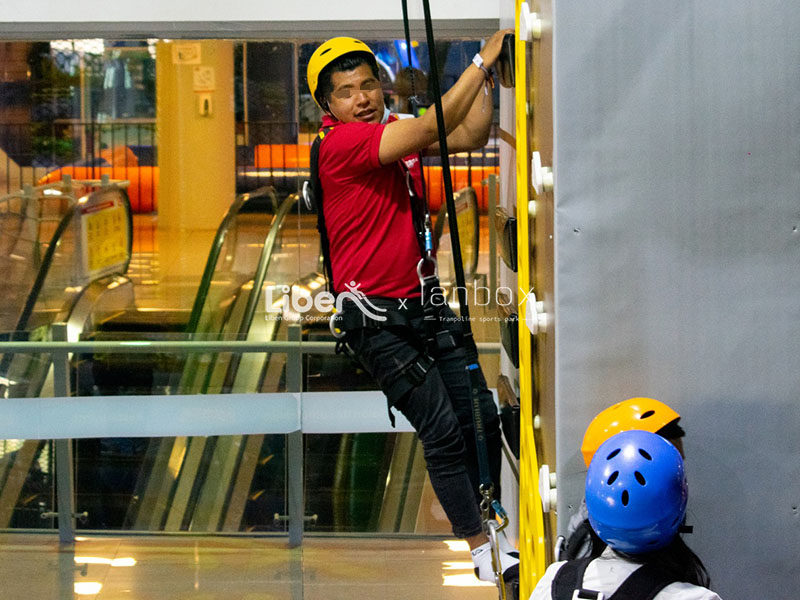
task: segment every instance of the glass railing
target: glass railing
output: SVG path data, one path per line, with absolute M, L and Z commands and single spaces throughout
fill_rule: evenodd
M 0 496 L 8 517 L 2 527 L 53 527 L 58 505 L 52 485 L 55 473 L 53 444 L 37 438 L 74 438 L 76 460 L 63 481 L 78 481 L 74 503 L 79 528 L 210 532 L 261 531 L 310 530 L 331 531 L 443 533 L 425 509 L 436 512 L 435 500 L 425 496 L 424 475 L 408 469 L 422 457 L 407 447 L 415 443 L 411 437 L 392 440 L 394 446 L 405 446 L 403 467 L 390 468 L 390 476 L 371 475 L 363 457 L 391 461 L 392 456 L 378 438 L 342 436 L 343 432 L 386 434 L 412 430 L 402 417 L 393 431 L 386 416 L 385 401 L 380 392 L 297 393 L 98 397 L 8 399 L 0 404 L 0 437 L 8 438 L 0 462 L 5 476 Z M 289 325 L 289 341 L 45 342 L 2 342 L 0 351 L 18 353 L 47 353 L 64 368 L 56 370 L 55 390 L 69 390 L 69 355 L 96 352 L 143 354 L 163 352 L 248 352 L 286 355 L 288 389 L 302 386 L 304 356 L 333 353 L 333 342 L 302 342 L 299 325 Z M 183 486 L 160 476 L 154 479 L 153 495 L 124 495 L 125 480 L 138 472 L 125 461 L 144 437 L 154 441 L 137 469 L 188 475 Z M 323 460 L 312 460 L 307 450 L 312 437 L 336 439 L 336 451 Z M 317 483 L 326 469 L 336 478 L 351 477 L 351 484 L 333 489 Z M 345 460 L 339 448 L 360 444 L 362 462 Z M 80 490 L 82 482 L 100 478 L 94 499 Z M 315 499 L 329 495 L 328 509 L 337 515 L 314 511 Z M 500 352 L 497 344 L 479 344 L 483 354 Z M 103 465 L 82 460 L 86 455 L 107 457 Z M 336 522 L 350 521 L 350 527 L 325 526 L 326 519 Z M 274 473 L 257 469 L 274 461 Z M 170 451 L 164 453 L 159 441 L 170 440 Z M 157 508 L 139 516 L 148 503 Z M 26 445 L 14 447 L 14 440 L 24 439 Z M 106 526 L 116 520 L 122 520 L 122 526 Z
M 285 514 L 285 505 L 276 506 L 265 522 L 254 522 L 248 504 L 253 495 L 262 500 L 285 497 L 284 461 L 273 457 L 283 454 L 285 444 L 283 435 L 187 437 L 150 439 L 145 447 L 131 455 L 144 455 L 125 518 L 116 525 L 132 529 L 226 531 L 274 528 L 274 513 Z M 273 189 L 267 189 L 241 196 L 228 211 L 214 240 L 185 334 L 187 340 L 275 340 L 280 321 L 263 319 L 261 292 L 273 265 L 273 257 L 286 243 L 284 226 L 297 202 L 297 195 L 291 195 L 278 202 Z M 176 383 L 169 388 L 170 394 L 215 394 L 237 392 L 255 393 L 261 390 L 268 369 L 282 368 L 282 354 L 219 352 L 190 354 L 175 375 Z M 184 456 L 180 469 L 176 470 L 174 456 Z M 251 489 L 257 480 L 270 482 L 259 489 Z M 260 210 L 253 209 L 254 202 L 260 202 Z M 279 521 L 277 527 L 284 529 L 286 524 Z M 265 495 L 267 486 L 273 493 Z
M 47 437 L 73 437 L 74 503 L 78 530 L 112 530 L 224 532 L 285 532 L 296 541 L 303 532 L 344 533 L 448 533 L 449 527 L 427 481 L 421 449 L 408 424 L 391 429 L 384 399 L 369 376 L 353 362 L 336 354 L 326 321 L 304 320 L 282 301 L 285 291 L 310 296 L 324 290 L 315 220 L 291 195 L 280 202 L 268 191 L 235 201 L 214 240 L 188 323 L 182 330 L 159 335 L 84 330 L 80 344 L 35 341 L 0 345 L 0 351 L 18 356 L 45 352 L 70 380 L 52 383 L 52 394 L 31 394 L 27 398 L 35 407 L 40 395 L 79 395 L 65 404 L 41 407 L 51 425 L 47 435 L 27 430 L 28 440 L 12 420 L 2 431 L 10 438 L 0 450 L 0 527 L 53 527 L 59 504 L 52 484 L 55 471 L 53 441 L 35 441 Z M 499 344 L 481 343 L 482 361 L 496 364 Z M 43 493 L 33 494 L 42 480 L 48 482 Z

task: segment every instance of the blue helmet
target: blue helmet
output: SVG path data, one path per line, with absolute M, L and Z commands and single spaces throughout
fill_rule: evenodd
M 585 491 L 590 523 L 600 538 L 613 549 L 632 554 L 644 553 L 659 549 L 670 543 L 677 533 L 686 511 L 688 492 L 682 456 L 672 444 L 657 434 L 638 430 L 629 430 L 612 436 L 599 447 L 592 460 L 587 473 Z

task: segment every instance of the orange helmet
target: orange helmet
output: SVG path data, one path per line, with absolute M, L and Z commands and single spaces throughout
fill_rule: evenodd
M 584 436 L 581 449 L 585 463 L 588 467 L 597 449 L 609 438 L 618 433 L 629 430 L 643 430 L 656 433 L 667 425 L 680 419 L 680 415 L 669 406 L 655 399 L 642 397 L 634 397 L 618 403 L 600 412 L 589 425 Z

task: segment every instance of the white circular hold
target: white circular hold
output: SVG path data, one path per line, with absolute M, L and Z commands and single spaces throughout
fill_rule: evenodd
M 547 331 L 549 320 L 547 313 L 537 313 L 537 329 L 539 333 L 543 333 Z
M 547 464 L 542 464 L 539 471 L 539 489 L 543 512 L 548 513 L 551 507 L 554 507 L 556 503 L 556 490 L 551 488 L 550 484 L 551 480 L 551 473 Z
M 531 292 L 528 296 L 526 303 L 525 318 L 525 323 L 532 335 L 546 332 L 549 321 L 549 318 L 546 312 L 544 312 L 544 303 L 541 301 L 537 301 L 535 293 Z
M 532 152 L 531 174 L 531 178 L 534 189 L 537 196 L 542 194 L 543 188 L 543 179 L 541 157 L 540 153 L 537 151 Z
M 525 323 L 532 335 L 536 335 L 539 331 L 539 314 L 537 310 L 537 303 L 535 293 L 531 292 L 528 296 L 526 303 L 525 316 Z
M 553 173 L 552 168 L 548 167 L 543 167 L 542 172 L 543 188 L 545 192 L 551 192 L 554 187 L 554 177 Z
M 530 42 L 536 39 L 540 39 L 542 31 L 542 24 L 541 20 L 536 13 L 532 13 L 527 2 L 523 2 L 520 7 L 520 15 L 519 30 L 520 38 L 524 41 Z

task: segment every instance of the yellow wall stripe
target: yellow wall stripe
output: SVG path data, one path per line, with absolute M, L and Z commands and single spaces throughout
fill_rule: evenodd
M 527 599 L 539 578 L 543 575 L 546 567 L 546 551 L 543 516 L 538 484 L 538 463 L 533 424 L 533 362 L 530 332 L 525 323 L 526 305 L 522 302 L 519 306 L 519 342 L 521 425 L 520 491 L 520 548 L 521 558 L 520 581 L 520 599 Z M 530 188 L 529 167 L 531 158 L 529 146 L 530 136 L 527 114 L 529 81 L 527 76 L 526 51 L 526 42 L 520 39 L 519 29 L 521 0 L 516 0 L 515 94 L 516 106 L 516 176 L 518 263 L 518 299 L 526 298 L 531 286 L 531 268 L 529 251 L 530 227 L 528 211 Z

